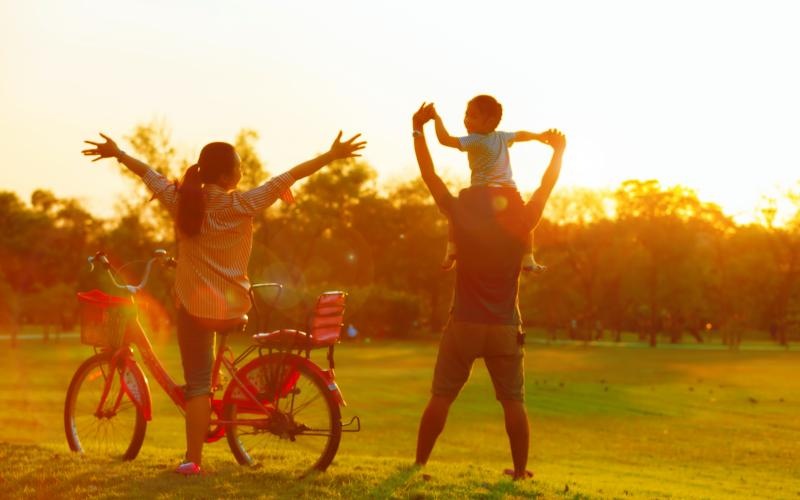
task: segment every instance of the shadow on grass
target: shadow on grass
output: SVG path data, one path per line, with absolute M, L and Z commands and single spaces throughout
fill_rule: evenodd
M 163 456 L 154 460 L 132 461 L 86 457 L 68 451 L 60 452 L 48 446 L 11 444 L 0 442 L 0 498 L 153 498 L 157 496 L 172 498 L 216 498 L 274 496 L 279 495 L 284 498 L 294 498 L 301 495 L 309 484 L 291 481 L 289 475 L 280 471 L 267 471 L 227 464 L 210 468 L 208 474 L 186 478 L 173 472 L 180 458 Z M 294 488 L 296 494 L 283 492 Z
M 411 498 L 415 499 L 432 498 L 457 498 L 466 496 L 490 499 L 525 498 L 539 498 L 543 496 L 542 492 L 532 490 L 533 485 L 531 481 L 526 481 L 524 485 L 514 481 L 510 477 L 499 475 L 494 482 L 488 481 L 476 480 L 472 473 L 477 471 L 448 471 L 453 474 L 447 474 L 442 470 L 435 471 L 432 476 L 426 473 L 424 469 L 414 465 L 406 465 L 398 468 L 382 481 L 364 494 L 365 498 L 377 499 L 396 498 Z M 476 475 L 486 477 L 486 470 L 479 470 Z
M 485 498 L 496 499 L 513 498 L 523 495 L 517 488 L 517 483 L 509 478 L 502 478 L 492 485 L 490 484 L 485 484 L 484 486 L 488 492 Z M 527 491 L 524 494 L 526 498 L 537 498 L 540 496 L 537 492 L 534 497 L 531 497 L 531 492 Z
M 391 497 L 393 493 L 407 485 L 410 480 L 422 470 L 419 466 L 412 464 L 402 466 L 382 481 L 366 494 L 367 498 L 383 499 Z

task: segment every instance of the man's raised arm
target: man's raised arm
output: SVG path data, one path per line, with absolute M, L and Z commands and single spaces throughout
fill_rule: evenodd
M 452 196 L 447 187 L 436 172 L 427 144 L 424 134 L 424 124 L 434 117 L 435 112 L 432 105 L 423 103 L 414 115 L 412 119 L 414 142 L 414 148 L 422 179 L 431 193 L 438 207 L 447 213 Z
M 539 135 L 541 141 L 549 145 L 553 148 L 553 154 L 550 163 L 544 173 L 540 185 L 533 194 L 525 207 L 531 223 L 531 227 L 535 227 L 538 223 L 542 215 L 544 208 L 557 181 L 561 170 L 563 153 L 566 145 L 566 139 L 562 132 L 555 129 L 551 129 Z

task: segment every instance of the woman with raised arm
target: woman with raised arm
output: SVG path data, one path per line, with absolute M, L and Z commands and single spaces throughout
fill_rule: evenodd
M 84 141 L 94 147 L 82 151 L 85 156 L 94 156 L 93 162 L 105 158 L 115 158 L 139 177 L 167 209 L 175 221 L 179 256 L 173 292 L 178 308 L 177 332 L 185 379 L 187 451 L 184 462 L 177 467 L 176 472 L 187 475 L 200 473 L 202 448 L 209 425 L 211 412 L 210 403 L 214 338 L 215 332 L 246 314 L 250 308 L 249 285 L 247 271 L 252 245 L 254 216 L 271 205 L 298 180 L 316 172 L 333 161 L 357 156 L 367 143 L 358 140 L 360 133 L 343 142 L 341 130 L 327 152 L 292 168 L 251 190 L 238 192 L 236 188 L 241 178 L 240 159 L 232 145 L 222 142 L 209 143 L 202 150 L 196 164 L 188 168 L 178 184 L 171 182 L 144 163 L 128 155 L 110 138 L 102 134 L 104 142 Z

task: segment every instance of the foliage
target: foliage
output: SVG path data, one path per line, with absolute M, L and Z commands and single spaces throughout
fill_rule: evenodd
M 250 189 L 259 185 L 266 179 L 267 175 L 263 164 L 255 150 L 255 143 L 259 137 L 258 133 L 252 129 L 242 129 L 237 135 L 234 142 L 234 146 L 240 158 L 241 162 L 240 166 L 242 174 L 242 178 L 239 185 L 242 190 Z
M 352 295 L 356 297 L 360 306 L 348 318 L 353 325 L 358 325 L 359 335 L 370 338 L 406 338 L 419 336 L 421 313 L 421 299 L 417 295 L 380 286 L 373 286 L 354 290 Z
M 800 318 L 800 183 L 786 191 L 784 200 L 771 200 L 764 211 L 764 224 L 737 225 L 715 205 L 700 200 L 693 190 L 680 186 L 665 187 L 655 180 L 628 180 L 613 191 L 565 190 L 554 195 L 535 234 L 536 256 L 550 269 L 542 275 L 521 277 L 520 305 L 526 324 L 547 328 L 552 334 L 587 340 L 609 335 L 616 340 L 622 331 L 634 331 L 653 345 L 661 341 L 680 342 L 685 334 L 699 343 L 718 330 L 768 331 L 782 345 L 799 336 Z M 350 292 L 348 317 L 359 330 L 403 337 L 419 327 L 438 332 L 447 319 L 454 275 L 439 270 L 447 235 L 447 225 L 420 179 L 378 189 L 375 169 L 361 160 L 339 161 L 293 187 L 297 202 L 290 205 L 280 201 L 256 219 L 250 274 L 252 282 L 277 281 L 286 287 L 277 318 L 302 325 L 318 292 L 339 288 Z M 28 205 L 12 193 L 0 192 L 0 260 L 4 282 L 0 295 L 7 297 L 0 312 L 0 323 L 6 326 L 39 323 L 67 326 L 74 321 L 74 302 L 66 291 L 86 285 L 79 276 L 86 256 L 102 248 L 117 265 L 145 258 L 155 247 L 173 250 L 174 232 L 168 215 L 136 179 L 132 196 L 120 206 L 118 217 L 108 221 L 94 217 L 75 200 L 59 199 L 45 189 L 34 192 Z M 188 165 L 171 144 L 169 128 L 163 120 L 138 125 L 128 139 L 135 154 L 169 177 L 174 177 Z M 267 174 L 255 149 L 258 133 L 244 128 L 236 135 L 235 144 L 242 160 L 243 189 L 258 184 Z M 171 314 L 170 273 L 160 273 L 151 284 L 151 296 Z M 58 315 L 46 312 L 48 308 L 62 309 Z M 126 271 L 136 278 L 136 264 Z

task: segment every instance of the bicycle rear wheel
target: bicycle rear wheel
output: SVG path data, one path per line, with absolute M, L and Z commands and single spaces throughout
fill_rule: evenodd
M 67 393 L 64 411 L 64 423 L 67 440 L 71 450 L 86 454 L 131 460 L 136 457 L 142 445 L 146 429 L 146 420 L 141 410 L 124 394 L 121 382 L 119 368 L 111 366 L 111 352 L 102 352 L 86 360 L 74 374 Z M 109 377 L 111 381 L 110 388 L 103 407 L 98 407 Z
M 223 409 L 223 418 L 226 422 L 226 434 L 230 448 L 236 459 L 241 465 L 272 464 L 303 474 L 311 469 L 323 471 L 328 467 L 337 452 L 341 437 L 341 416 L 339 407 L 323 377 L 309 366 L 309 362 L 302 358 L 290 355 L 274 354 L 262 357 L 238 371 L 236 375 L 256 397 L 263 406 L 256 405 L 234 381 L 227 394 Z

